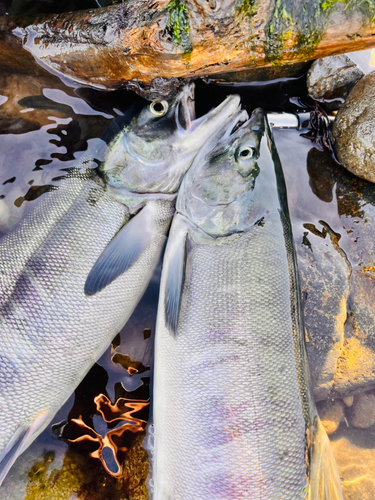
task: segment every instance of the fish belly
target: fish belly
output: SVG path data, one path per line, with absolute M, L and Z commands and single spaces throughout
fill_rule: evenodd
M 188 254 L 177 336 L 172 336 L 165 326 L 163 301 L 166 277 L 162 278 L 156 339 L 154 426 L 154 500 L 297 500 L 306 498 L 306 427 L 296 358 L 291 301 L 295 300 L 291 292 L 288 259 L 281 221 L 279 216 L 265 219 L 263 227 L 255 226 L 244 235 L 221 238 L 206 244 L 193 244 Z M 178 229 L 173 222 L 170 239 Z
M 105 248 L 129 217 L 127 208 L 112 199 L 101 184 L 80 176 L 62 180 L 58 190 L 45 194 L 18 227 L 0 241 L 0 454 L 21 429 L 29 427 L 42 412 L 49 411 L 49 417 L 43 422 L 45 427 L 127 321 L 148 285 L 161 254 L 174 208 L 169 203 L 161 202 L 156 215 L 156 231 L 152 242 L 134 265 L 102 291 L 89 297 L 84 294 L 84 285 L 89 272 Z

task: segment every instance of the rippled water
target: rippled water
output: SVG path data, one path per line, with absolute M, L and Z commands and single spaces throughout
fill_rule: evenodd
M 372 245 L 375 208 L 372 185 L 359 181 L 335 164 L 327 152 L 316 151 L 298 130 L 274 130 L 275 140 L 285 172 L 294 233 L 301 269 L 301 278 L 307 321 L 307 343 L 312 375 L 316 388 L 322 385 L 322 365 L 329 370 L 333 350 L 343 358 L 350 352 L 350 363 L 340 362 L 347 372 L 334 372 L 335 379 L 328 389 L 315 389 L 316 399 L 322 401 L 341 400 L 342 396 L 375 388 L 375 369 L 362 357 L 368 352 L 374 357 L 371 341 L 372 334 L 373 270 L 374 255 Z M 153 343 L 160 272 L 159 266 L 140 304 L 122 331 L 54 419 L 54 426 L 47 428 L 17 461 L 0 490 L 0 499 L 140 499 L 147 498 L 145 483 L 148 472 L 147 458 L 142 446 L 145 426 L 148 419 L 153 358 Z M 101 161 L 105 144 L 99 137 L 113 119 L 124 112 L 138 97 L 127 91 L 106 92 L 66 85 L 31 62 L 31 70 L 26 73 L 0 72 L 0 233 L 5 234 L 17 224 L 43 193 L 58 185 L 60 176 L 84 155 Z M 340 402 L 343 414 L 339 428 L 331 437 L 344 484 L 345 499 L 374 498 L 375 476 L 364 464 L 375 462 L 375 445 L 373 427 L 363 431 L 349 424 L 351 407 Z M 297 109 L 289 98 L 305 95 L 304 78 L 258 86 L 220 87 L 198 82 L 196 92 L 197 113 L 201 115 L 218 104 L 230 93 L 241 93 L 243 105 L 250 112 L 259 105 L 268 111 L 292 111 Z M 337 327 L 340 310 L 334 310 L 341 296 L 346 300 L 341 330 L 332 335 L 332 319 Z M 368 63 L 369 54 L 366 50 L 358 59 Z M 138 433 L 130 432 L 127 426 L 136 424 Z M 359 332 L 370 338 L 365 343 Z M 352 318 L 351 312 L 357 321 L 357 331 Z M 319 324 L 319 331 L 310 326 Z

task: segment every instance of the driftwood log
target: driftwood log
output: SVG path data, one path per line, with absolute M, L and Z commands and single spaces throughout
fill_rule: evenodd
M 121 4 L 109 7 L 40 17 L 31 23 L 21 18 L 0 18 L 0 34 L 13 32 L 21 37 L 24 47 L 49 68 L 74 80 L 98 88 L 114 89 L 124 85 L 149 98 L 172 95 L 184 79 L 221 74 L 221 78 L 226 78 L 225 74 L 257 68 L 273 68 L 326 56 L 375 46 L 375 2 L 370 0 L 213 0 L 127 0 Z

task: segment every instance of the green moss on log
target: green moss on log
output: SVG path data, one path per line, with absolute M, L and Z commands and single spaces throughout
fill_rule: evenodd
M 347 0 L 347 3 L 344 10 L 353 9 L 356 7 L 360 7 L 359 8 L 362 12 L 363 13 L 365 18 L 371 23 L 375 23 L 375 0 Z
M 166 7 L 168 12 L 168 17 L 167 26 L 171 34 L 174 43 L 178 45 L 183 45 L 188 46 L 188 50 L 191 50 L 189 40 L 190 30 L 188 10 L 184 2 L 182 2 L 179 0 L 171 0 Z
M 296 50 L 304 57 L 306 61 L 309 60 L 314 53 L 322 37 L 322 33 L 316 29 L 312 30 L 304 33 L 300 33 L 297 39 Z
M 247 16 L 251 17 L 256 13 L 256 9 L 255 6 L 256 0 L 239 0 L 236 5 L 237 11 L 237 15 L 243 16 Z
M 330 10 L 338 3 L 346 3 L 346 0 L 323 0 L 320 5 L 323 11 Z
M 288 59 L 292 60 L 296 58 L 304 60 L 308 60 L 312 58 L 324 34 L 330 19 L 331 13 L 336 4 L 348 2 L 347 7 L 350 2 L 369 2 L 375 6 L 375 0 L 340 0 L 311 0 L 302 4 L 291 0 L 276 0 L 274 11 L 266 28 L 267 37 L 265 50 L 266 60 L 274 65 L 285 64 L 285 53 L 288 53 Z
M 274 9 L 273 15 L 266 29 L 267 36 L 265 50 L 266 61 L 276 65 L 281 64 L 281 55 L 284 46 L 288 39 L 293 36 L 295 23 L 293 19 L 292 14 L 287 2 L 281 0 L 277 0 Z

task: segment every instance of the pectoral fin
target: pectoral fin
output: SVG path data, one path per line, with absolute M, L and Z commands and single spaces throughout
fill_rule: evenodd
M 16 460 L 28 447 L 39 433 L 48 419 L 50 414 L 49 410 L 45 410 L 38 415 L 29 427 L 19 427 L 3 451 L 0 455 L 0 485 L 1 485 L 13 464 Z
M 173 240 L 169 240 L 170 249 L 167 262 L 164 262 L 164 267 L 163 271 L 167 274 L 165 293 L 165 317 L 166 325 L 170 332 L 175 335 L 177 331 L 182 291 L 185 274 L 187 251 L 187 242 L 188 234 L 187 230 L 181 230 L 179 233 L 173 236 Z
M 309 493 L 308 500 L 343 500 L 341 486 L 341 482 L 332 450 L 329 439 L 323 426 L 319 418 L 317 418 L 313 441 L 312 456 L 310 478 Z
M 106 287 L 133 265 L 139 258 L 149 245 L 155 232 L 154 220 L 155 220 L 153 203 L 149 203 L 143 208 L 130 221 L 126 223 L 107 246 L 92 268 L 88 276 L 85 284 L 84 291 L 87 296 L 92 296 Z

